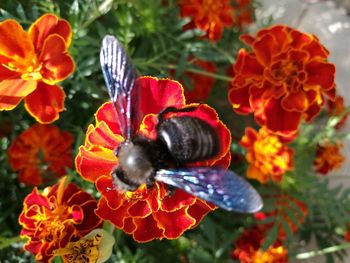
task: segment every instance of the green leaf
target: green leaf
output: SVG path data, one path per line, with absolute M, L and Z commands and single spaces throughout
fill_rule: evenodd
M 277 240 L 278 236 L 279 228 L 278 223 L 275 223 L 272 228 L 268 231 L 264 242 L 262 246 L 261 245 L 262 250 L 266 250 Z
M 4 237 L 0 236 L 0 249 L 6 248 L 7 247 L 20 241 L 22 239 L 18 236 L 9 238 L 8 237 Z

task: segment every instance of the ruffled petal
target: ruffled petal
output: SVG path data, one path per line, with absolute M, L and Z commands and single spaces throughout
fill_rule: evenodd
M 118 161 L 114 154 L 112 150 L 108 150 L 108 149 L 95 146 L 88 148 L 82 146 L 79 148 L 79 152 L 75 160 L 76 168 L 78 172 L 84 179 L 89 181 L 94 182 L 102 175 L 110 175 L 114 167 L 117 167 Z
M 53 122 L 59 118 L 59 113 L 64 110 L 64 106 L 65 94 L 63 90 L 59 86 L 55 85 L 49 85 L 43 82 L 39 82 L 36 90 L 30 94 L 25 98 L 25 106 L 30 115 L 34 117 L 39 123 L 49 123 Z
M 141 98 L 148 98 L 146 99 L 140 100 L 140 105 L 139 109 L 143 116 L 150 114 L 157 114 L 167 107 L 173 107 L 180 108 L 185 105 L 185 99 L 182 87 L 180 83 L 176 81 L 165 79 L 159 79 L 152 77 L 142 77 L 137 80 L 136 85 L 139 85 L 139 92 L 138 96 Z
M 43 81 L 47 83 L 52 85 L 65 79 L 73 72 L 75 67 L 74 62 L 71 56 L 67 52 L 66 45 L 64 39 L 60 36 L 56 34 L 49 36 L 45 41 L 41 52 L 38 60 L 42 63 L 41 75 L 43 76 Z
M 11 61 L 14 65 L 14 70 L 23 70 L 32 64 L 35 54 L 33 45 L 28 35 L 17 21 L 10 19 L 8 19 L 0 23 L 0 62 L 6 64 Z
M 30 37 L 34 45 L 36 53 L 40 52 L 43 46 L 46 39 L 49 35 L 58 34 L 63 38 L 65 42 L 67 47 L 69 46 L 72 38 L 72 33 L 70 25 L 67 21 L 63 19 L 59 19 L 58 17 L 53 14 L 45 14 L 36 20 L 31 26 L 28 31 Z

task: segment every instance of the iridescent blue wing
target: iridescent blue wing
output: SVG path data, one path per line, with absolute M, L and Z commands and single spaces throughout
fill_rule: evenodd
M 137 109 L 138 97 L 133 95 L 133 91 L 135 90 L 135 83 L 137 75 L 130 59 L 122 46 L 115 37 L 108 35 L 103 38 L 100 54 L 100 62 L 106 85 L 109 95 L 116 109 L 122 134 L 126 139 L 130 139 L 137 127 L 139 120 L 138 116 L 133 116 L 137 114 Z
M 222 169 L 205 167 L 195 167 L 193 168 L 167 169 L 158 170 L 155 176 L 155 180 L 163 182 L 167 184 L 181 189 L 191 194 L 214 204 L 226 210 L 247 213 L 253 213 L 259 211 L 263 205 L 261 197 L 255 189 L 245 180 L 231 171 Z

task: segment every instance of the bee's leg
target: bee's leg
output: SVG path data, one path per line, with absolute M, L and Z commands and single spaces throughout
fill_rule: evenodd
M 166 197 L 170 197 L 173 196 L 173 195 L 175 192 L 177 188 L 173 186 L 169 185 L 167 185 L 168 190 L 167 188 L 167 190 Z
M 150 178 L 153 176 L 150 177 L 146 179 L 146 187 L 148 188 L 152 188 L 154 186 L 155 182 L 153 178 Z
M 199 105 L 195 105 L 197 106 L 191 106 L 179 109 L 175 107 L 168 107 L 162 110 L 158 115 L 158 119 L 161 121 L 165 120 L 164 119 L 164 116 L 169 113 L 186 112 L 191 112 L 197 109 Z

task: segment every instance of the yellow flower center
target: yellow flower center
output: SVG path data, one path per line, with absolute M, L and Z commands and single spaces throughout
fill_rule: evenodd
M 38 235 L 43 241 L 48 242 L 59 240 L 63 230 L 67 228 L 67 223 L 69 224 L 73 223 L 70 218 L 70 212 L 66 210 L 62 207 L 56 207 L 52 206 L 50 209 L 42 212 L 41 211 L 36 214 L 34 218 L 36 222 L 40 222 L 37 227 L 38 231 Z
M 24 80 L 38 80 L 42 79 L 42 76 L 41 71 L 42 67 L 41 63 L 38 62 L 36 58 L 32 58 L 34 59 L 29 63 L 22 64 L 14 62 L 11 62 L 6 65 L 2 65 L 12 71 L 18 72 L 21 73 L 21 78 Z
M 302 84 L 306 79 L 306 73 L 301 69 L 303 69 L 303 65 L 302 61 L 298 61 L 282 60 L 284 61 L 279 61 L 272 66 L 271 69 L 271 76 L 273 80 L 278 82 L 282 85 L 286 86 L 289 91 L 292 92 L 297 92 L 301 87 L 302 89 Z
M 80 240 L 74 244 L 70 251 L 71 253 L 66 256 L 68 262 L 81 263 L 90 263 L 97 262 L 97 261 L 99 254 L 99 250 L 98 246 L 100 242 L 101 238 L 101 236 L 100 235 L 96 235 L 94 239 Z
M 276 136 L 270 136 L 272 135 L 261 138 L 254 143 L 255 163 L 259 165 L 260 170 L 265 174 L 274 174 L 273 168 L 277 166 L 282 170 L 286 170 L 288 166 L 288 159 L 285 158 L 285 156 L 280 154 L 281 149 L 283 145 Z

